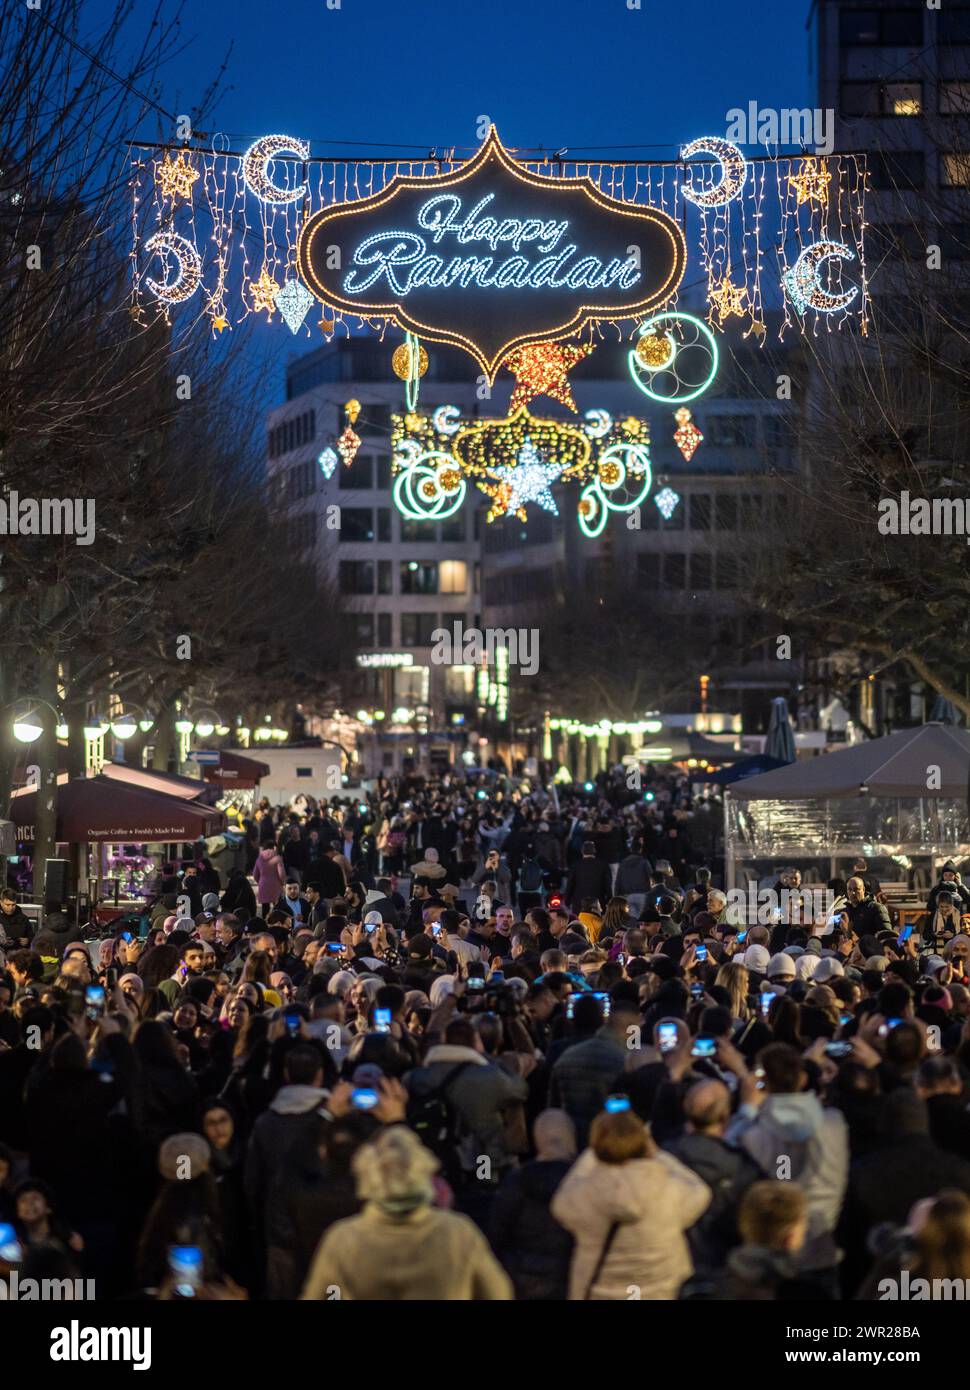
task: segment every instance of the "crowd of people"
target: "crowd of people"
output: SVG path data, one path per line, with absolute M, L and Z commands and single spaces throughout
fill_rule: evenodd
M 10 892 L 0 898 L 0 1274 L 93 1279 L 99 1297 L 267 1299 L 820 1300 L 882 1297 L 887 1278 L 970 1279 L 970 936 L 964 928 L 970 897 L 955 863 L 945 863 L 918 923 L 902 927 L 865 861 L 847 863 L 820 916 L 780 892 L 769 923 L 743 920 L 717 883 L 717 809 L 680 777 L 659 777 L 633 794 L 618 774 L 579 792 L 497 777 L 382 780 L 364 800 L 257 806 L 246 822 L 248 862 L 223 881 L 203 854 L 163 867 L 140 922 L 128 919 L 101 941 L 82 940 L 66 917 L 53 913 L 37 932 Z M 783 866 L 774 887 L 798 888 L 799 871 Z

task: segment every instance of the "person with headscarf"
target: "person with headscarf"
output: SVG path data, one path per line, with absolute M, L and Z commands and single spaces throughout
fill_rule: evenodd
M 374 1141 L 363 1145 L 355 1155 L 352 1164 L 363 1212 L 331 1225 L 317 1250 L 301 1295 L 302 1300 L 327 1300 L 338 1288 L 341 1300 L 497 1301 L 513 1298 L 512 1284 L 473 1222 L 461 1214 L 432 1207 L 437 1160 L 410 1129 L 396 1124 L 383 1130 Z

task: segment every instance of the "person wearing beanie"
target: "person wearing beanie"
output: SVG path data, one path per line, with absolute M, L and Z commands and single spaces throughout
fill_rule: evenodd
M 845 973 L 842 963 L 834 957 L 825 957 L 818 961 L 812 978 L 814 983 L 819 984 L 827 983 L 833 979 L 843 977 Z
M 766 974 L 771 958 L 767 946 L 756 944 L 747 947 L 741 959 L 744 966 L 753 974 L 762 976 Z
M 783 986 L 795 979 L 796 973 L 795 962 L 791 956 L 784 952 L 780 952 L 769 959 L 765 976 L 770 984 Z
M 932 921 L 936 911 L 938 897 L 942 891 L 952 896 L 957 903 L 961 912 L 970 912 L 970 890 L 962 883 L 961 876 L 954 860 L 948 859 L 942 866 L 939 879 L 930 892 L 927 899 L 927 913 L 930 921 Z

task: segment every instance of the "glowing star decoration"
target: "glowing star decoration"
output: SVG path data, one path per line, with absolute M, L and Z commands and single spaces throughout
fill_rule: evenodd
M 362 441 L 349 423 L 337 441 L 337 449 L 345 465 L 349 467 L 353 462 Z
M 513 414 L 520 405 L 525 405 L 537 395 L 546 395 L 576 412 L 576 404 L 566 375 L 569 370 L 593 351 L 592 345 L 570 346 L 553 343 L 536 343 L 525 345 L 505 358 L 505 364 L 515 377 L 516 383 L 509 405 L 509 413 Z
M 588 422 L 583 427 L 586 433 L 593 439 L 603 438 L 612 428 L 612 418 L 609 412 L 601 408 L 587 410 L 583 418 Z
M 318 458 L 318 464 L 325 479 L 329 480 L 333 475 L 338 463 L 338 456 L 335 450 L 328 445 L 320 454 Z
M 719 282 L 710 289 L 708 298 L 712 308 L 716 314 L 720 323 L 732 316 L 742 316 L 745 310 L 746 291 L 733 283 L 728 272 Z
M 214 330 L 220 334 L 230 325 L 228 320 L 223 314 L 219 313 L 212 316 L 212 325 Z
M 270 135 L 257 140 L 249 149 L 243 159 L 243 177 L 249 190 L 263 202 L 275 205 L 289 204 L 303 199 L 307 192 L 307 183 L 302 183 L 289 189 L 280 187 L 269 178 L 268 166 L 271 161 L 285 154 L 295 156 L 298 161 L 305 162 L 309 157 L 309 145 L 304 141 L 283 135 Z
M 443 405 L 436 408 L 432 416 L 433 428 L 440 434 L 449 437 L 457 433 L 460 427 L 460 412 L 457 407 L 449 405 Z
M 832 293 L 823 287 L 820 278 L 821 267 L 826 261 L 842 259 L 850 261 L 855 259 L 853 251 L 843 243 L 831 241 L 823 241 L 804 249 L 796 262 L 782 277 L 785 288 L 799 314 L 804 314 L 809 307 L 820 313 L 831 314 L 847 308 L 860 292 L 856 285 L 841 293 Z
M 268 268 L 264 265 L 257 280 L 251 283 L 252 306 L 255 312 L 265 311 L 270 318 L 275 307 L 276 296 L 280 288 L 269 272 Z
M 797 174 L 789 174 L 787 183 L 796 193 L 798 206 L 807 203 L 817 203 L 823 208 L 827 206 L 829 194 L 829 185 L 833 176 L 823 160 L 804 160 Z
M 550 488 L 561 476 L 563 469 L 560 464 L 543 462 L 531 439 L 526 437 L 514 468 L 504 465 L 492 470 L 503 489 L 503 511 L 514 513 L 522 521 L 526 520 L 526 504 L 531 502 L 553 515 L 559 516 L 558 509 Z
M 696 205 L 703 208 L 721 207 L 740 196 L 746 180 L 747 166 L 744 156 L 737 146 L 717 137 L 706 137 L 695 140 L 682 148 L 681 157 L 684 162 L 700 152 L 710 154 L 721 165 L 721 178 L 710 188 L 703 191 L 695 190 L 691 182 L 685 181 L 682 185 L 683 196 Z
M 680 502 L 680 495 L 669 487 L 666 486 L 654 496 L 654 502 L 665 521 L 669 521 Z
M 195 292 L 201 281 L 202 270 L 200 258 L 192 244 L 185 238 L 172 231 L 162 231 L 154 234 L 145 243 L 146 253 L 162 256 L 167 272 L 170 268 L 170 257 L 178 267 L 176 278 L 161 282 L 146 276 L 147 289 L 163 304 L 174 304 L 184 302 Z
M 294 335 L 299 331 L 314 300 L 309 290 L 297 279 L 289 279 L 276 293 L 275 304 Z
M 351 425 L 355 425 L 360 413 L 361 407 L 361 403 L 356 398 L 352 398 L 345 403 L 344 409 L 347 417 Z
M 174 161 L 167 153 L 162 163 L 156 167 L 156 178 L 164 198 L 174 201 L 179 198 L 191 198 L 192 186 L 199 177 L 199 171 L 193 168 L 181 151 Z
M 703 440 L 704 436 L 700 430 L 693 422 L 690 410 L 683 406 L 675 412 L 675 418 L 679 424 L 674 434 L 673 438 L 685 461 L 690 462 L 698 446 Z

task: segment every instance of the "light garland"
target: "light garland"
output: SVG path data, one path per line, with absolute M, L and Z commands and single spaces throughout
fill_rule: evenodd
M 145 250 L 150 254 L 173 257 L 179 269 L 175 279 L 162 282 L 146 277 L 146 285 L 155 298 L 165 304 L 182 303 L 194 294 L 200 283 L 202 275 L 201 261 L 193 245 L 184 237 L 170 230 L 165 230 L 156 233 L 145 242 Z
M 709 289 L 708 300 L 721 325 L 730 316 L 742 316 L 745 310 L 746 294 L 744 290 L 732 282 L 729 270 L 723 278 Z
M 784 286 L 798 313 L 803 315 L 809 307 L 820 313 L 831 314 L 846 309 L 859 293 L 859 286 L 853 286 L 847 291 L 835 294 L 824 289 L 820 280 L 820 268 L 825 261 L 832 259 L 854 260 L 855 256 L 851 249 L 842 242 L 824 241 L 804 249 L 794 266 L 783 275 Z
M 450 405 L 443 405 L 436 408 L 432 416 L 433 428 L 445 437 L 449 437 L 457 433 L 460 428 L 460 412 L 457 407 Z
M 344 463 L 348 467 L 352 464 L 360 447 L 362 440 L 355 432 L 349 422 L 337 441 L 337 449 Z
M 418 357 L 416 374 L 412 368 L 415 341 L 409 333 L 405 342 L 397 347 L 392 356 L 392 370 L 399 379 L 407 382 L 412 375 L 423 377 L 428 370 L 429 360 L 426 349 L 418 344 L 417 349 Z
M 550 514 L 558 516 L 558 508 L 551 491 L 552 485 L 560 479 L 563 469 L 561 464 L 544 462 L 531 439 L 527 436 L 514 466 L 502 465 L 491 470 L 498 483 L 496 489 L 482 481 L 478 485 L 494 499 L 489 519 L 513 512 L 522 522 L 527 518 L 526 504 L 532 502 Z
M 333 475 L 338 463 L 338 455 L 332 447 L 328 446 L 318 455 L 318 464 L 325 479 L 329 480 Z
M 307 184 L 303 183 L 291 189 L 280 188 L 268 176 L 268 163 L 284 154 L 295 155 L 299 161 L 304 162 L 309 158 L 309 145 L 304 141 L 283 135 L 269 135 L 257 140 L 247 151 L 242 161 L 242 173 L 246 186 L 262 202 L 273 205 L 284 205 L 302 200 L 307 192 Z
M 359 416 L 361 408 L 361 402 L 355 398 L 352 398 L 346 402 L 344 407 L 345 413 L 351 425 L 355 425 Z
M 703 442 L 704 436 L 700 430 L 692 421 L 692 412 L 685 406 L 681 406 L 675 413 L 675 418 L 678 423 L 678 428 L 674 431 L 673 439 L 685 460 L 689 463 L 699 445 Z
M 612 417 L 609 412 L 601 408 L 586 410 L 584 417 L 587 423 L 583 427 L 585 431 L 591 438 L 598 439 L 603 438 L 612 428 Z
M 294 335 L 299 331 L 314 301 L 312 294 L 298 279 L 289 279 L 275 294 L 275 304 Z
M 579 474 L 585 470 L 590 460 L 590 439 L 581 429 L 569 422 L 538 418 L 531 415 L 524 405 L 505 417 L 487 418 L 461 428 L 453 438 L 453 449 L 467 472 L 484 477 L 490 468 L 498 466 L 514 466 L 528 438 L 545 458 L 561 464 L 565 475 Z
M 505 365 L 517 380 L 509 404 L 510 416 L 520 406 L 525 406 L 537 395 L 546 395 L 576 412 L 576 405 L 567 376 L 568 370 L 593 351 L 592 345 L 568 346 L 556 343 L 534 343 L 525 345 L 505 358 Z
M 681 159 L 686 161 L 697 153 L 709 153 L 721 166 L 721 177 L 717 184 L 704 191 L 695 190 L 691 182 L 685 181 L 682 186 L 683 197 L 701 208 L 722 207 L 740 196 L 747 178 L 747 163 L 741 150 L 736 145 L 717 137 L 702 137 L 691 142 L 681 150 Z

